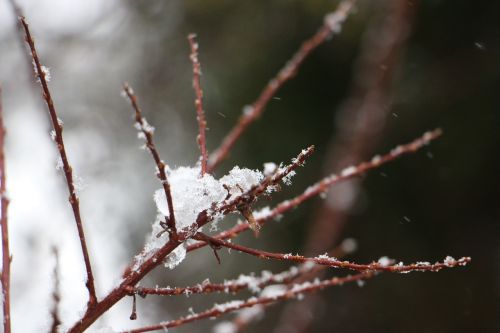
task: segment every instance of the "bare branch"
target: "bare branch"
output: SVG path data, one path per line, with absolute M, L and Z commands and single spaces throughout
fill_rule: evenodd
M 61 159 L 68 189 L 69 195 L 69 199 L 73 212 L 77 228 L 87 274 L 86 286 L 89 293 L 89 298 L 87 306 L 89 310 L 95 305 L 97 301 L 92 270 L 85 238 L 82 219 L 80 213 L 79 200 L 76 194 L 73 176 L 73 172 L 66 153 L 62 132 L 63 130 L 62 121 L 58 118 L 50 92 L 48 86 L 46 76 L 46 69 L 42 66 L 36 51 L 34 41 L 32 37 L 27 23 L 24 17 L 20 17 L 19 19 L 24 29 L 26 38 L 26 42 L 31 50 L 31 54 L 36 71 L 35 76 L 40 82 L 42 91 L 42 95 L 47 105 L 50 117 L 54 130 L 55 136 L 55 140 Z
M 1 214 L 0 221 L 2 236 L 2 270 L 1 274 L 3 313 L 3 325 L 5 333 L 11 333 L 10 302 L 10 268 L 11 260 L 9 243 L 8 220 L 7 215 L 8 211 L 9 200 L 6 193 L 6 171 L 4 147 L 5 145 L 5 135 L 6 131 L 4 126 L 2 97 L 2 90 L 0 86 L 0 192 Z
M 284 84 L 286 82 L 295 76 L 299 68 L 308 56 L 320 45 L 327 40 L 332 34 L 340 31 L 342 23 L 346 20 L 351 11 L 354 6 L 355 0 L 346 0 L 341 2 L 336 11 L 325 16 L 325 21 L 323 26 L 309 39 L 302 43 L 299 49 L 278 73 L 273 79 L 271 79 L 255 102 L 250 106 L 245 107 L 243 113 L 236 124 L 223 140 L 221 144 L 210 156 L 207 172 L 211 172 L 226 158 L 237 141 L 251 124 L 260 117 L 269 101 Z
M 148 124 L 147 120 L 142 116 L 142 112 L 138 104 L 137 97 L 134 93 L 132 88 L 126 83 L 124 83 L 123 90 L 130 102 L 135 113 L 135 120 L 137 129 L 142 133 L 146 141 L 146 146 L 150 152 L 157 166 L 157 176 L 162 184 L 165 194 L 169 211 L 169 215 L 166 219 L 166 223 L 172 237 L 176 237 L 177 233 L 175 221 L 175 217 L 173 205 L 173 201 L 169 182 L 165 170 L 166 163 L 161 159 L 154 143 L 153 136 L 154 128 Z
M 197 139 L 198 144 L 200 149 L 201 155 L 200 164 L 201 162 L 201 173 L 202 177 L 207 171 L 207 167 L 208 155 L 206 148 L 206 122 L 202 103 L 203 93 L 200 82 L 201 70 L 201 66 L 198 57 L 198 50 L 199 46 L 195 39 L 196 39 L 196 34 L 189 34 L 188 38 L 190 45 L 191 50 L 190 59 L 192 63 L 193 69 L 193 86 L 196 95 L 195 104 L 196 109 L 199 132 Z

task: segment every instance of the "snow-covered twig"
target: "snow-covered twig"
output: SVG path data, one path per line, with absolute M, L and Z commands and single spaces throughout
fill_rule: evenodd
M 177 233 L 175 221 L 175 216 L 173 206 L 173 202 L 169 182 L 165 170 L 166 165 L 160 157 L 153 140 L 154 128 L 148 124 L 147 120 L 143 117 L 141 109 L 138 104 L 137 97 L 131 87 L 126 83 L 124 83 L 123 90 L 130 102 L 135 114 L 136 127 L 142 134 L 146 142 L 146 147 L 150 152 L 156 164 L 157 170 L 157 176 L 161 182 L 166 197 L 169 210 L 169 216 L 165 216 L 166 221 L 166 225 L 171 235 L 175 237 Z
M 268 176 L 247 191 L 236 197 L 228 202 L 223 202 L 217 205 L 215 209 L 210 212 L 206 210 L 202 211 L 198 216 L 196 223 L 198 228 L 210 222 L 219 214 L 226 215 L 233 212 L 247 208 L 261 195 L 266 192 L 271 192 L 278 184 L 282 180 L 292 175 L 298 167 L 303 165 L 305 161 L 314 151 L 314 146 L 311 146 L 306 149 L 302 150 L 296 158 L 292 159 L 292 162 L 285 167 L 278 168 L 273 175 Z
M 202 176 L 206 173 L 207 169 L 208 154 L 206 148 L 206 122 L 202 103 L 203 93 L 200 82 L 201 70 L 201 66 L 198 57 L 198 50 L 199 46 L 195 39 L 196 39 L 196 34 L 189 34 L 188 38 L 190 45 L 191 50 L 190 59 L 192 63 L 193 69 L 193 86 L 196 95 L 195 104 L 196 109 L 199 132 L 197 139 L 201 154 L 200 165 L 201 163 L 201 174 Z
M 278 73 L 275 77 L 270 80 L 255 102 L 250 106 L 245 107 L 243 113 L 236 124 L 223 140 L 220 146 L 210 155 L 208 167 L 208 172 L 212 172 L 229 154 L 236 142 L 250 125 L 262 115 L 269 101 L 286 82 L 295 76 L 299 68 L 305 60 L 319 45 L 328 40 L 331 35 L 339 32 L 343 23 L 351 12 L 355 4 L 355 0 L 344 0 L 338 7 L 336 11 L 325 16 L 325 21 L 323 26 L 309 39 L 302 43 L 299 49 Z
M 2 95 L 2 90 L 0 86 L 0 193 L 1 215 L 0 220 L 2 243 L 2 266 L 1 277 L 3 312 L 3 325 L 5 333 L 11 333 L 10 302 L 10 276 L 11 260 L 9 242 L 8 221 L 7 217 L 9 201 L 6 191 L 6 167 L 4 150 L 5 144 L 5 131 L 3 114 Z
M 41 65 L 35 46 L 35 44 L 30 32 L 28 24 L 23 16 L 19 18 L 25 33 L 25 40 L 29 47 L 34 65 L 36 79 L 40 83 L 42 91 L 42 95 L 48 108 L 49 114 L 54 130 L 55 135 L 54 138 L 62 163 L 69 194 L 69 201 L 71 205 L 77 228 L 87 275 L 86 284 L 89 294 L 88 309 L 93 308 L 97 301 L 92 270 L 84 232 L 82 219 L 80 212 L 79 200 L 76 193 L 72 168 L 69 162 L 66 151 L 62 134 L 63 130 L 62 121 L 58 118 L 47 82 L 47 71 L 45 67 Z

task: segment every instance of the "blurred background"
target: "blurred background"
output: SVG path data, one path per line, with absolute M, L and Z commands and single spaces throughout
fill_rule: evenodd
M 365 263 L 385 256 L 406 262 L 442 260 L 446 256 L 472 256 L 472 265 L 438 273 L 382 274 L 361 287 L 355 284 L 332 288 L 305 299 L 269 307 L 262 318 L 251 323 L 241 331 L 288 332 L 499 332 L 498 318 L 500 291 L 499 203 L 500 85 L 500 3 L 494 1 L 437 0 L 415 1 L 361 1 L 338 35 L 319 47 L 305 62 L 294 79 L 286 84 L 269 103 L 263 116 L 247 131 L 215 174 L 220 177 L 234 166 L 261 168 L 264 162 L 286 162 L 311 143 L 318 149 L 290 186 L 257 207 L 274 204 L 298 194 L 321 177 L 405 143 L 434 128 L 441 127 L 445 135 L 430 146 L 332 190 L 326 199 L 314 199 L 264 227 L 258 240 L 250 234 L 239 237 L 239 243 L 273 251 L 319 255 L 352 237 L 359 247 L 347 259 Z M 119 95 L 124 80 L 134 87 L 148 121 L 156 127 L 155 137 L 160 154 L 173 167 L 195 164 L 199 155 L 187 33 L 198 33 L 209 153 L 213 151 L 236 122 L 244 105 L 251 104 L 265 86 L 303 42 L 323 24 L 324 15 L 336 8 L 338 1 L 313 0 L 305 1 L 176 1 L 18 0 L 32 29 L 42 63 L 51 69 L 50 86 L 58 113 L 64 122 L 64 133 L 70 160 L 80 179 L 82 212 L 100 296 L 117 284 L 125 266 L 141 249 L 157 213 L 151 196 L 159 186 L 149 154 L 140 149 L 128 102 Z M 8 0 L 0 4 L 0 78 L 7 131 L 7 185 L 11 202 L 9 217 L 13 257 L 12 268 L 13 328 L 19 332 L 39 332 L 49 328 L 54 261 L 49 249 L 55 244 L 60 250 L 62 327 L 76 321 L 84 311 L 86 295 L 80 250 L 61 171 L 56 170 L 57 157 L 45 109 Z M 175 271 L 160 267 L 142 282 L 143 286 L 191 285 L 209 278 L 214 282 L 265 269 L 278 272 L 289 265 L 221 251 L 222 264 L 218 266 L 209 248 L 193 252 Z M 228 298 L 222 295 L 192 297 L 138 299 L 138 320 L 130 323 L 131 299 L 124 299 L 94 325 L 94 329 L 110 326 L 117 330 L 155 323 L 187 314 L 190 307 L 198 312 Z M 178 332 L 207 332 L 216 324 L 213 320 L 179 327 Z M 237 217 L 230 217 L 218 227 L 230 227 Z M 330 270 L 324 276 L 346 273 Z

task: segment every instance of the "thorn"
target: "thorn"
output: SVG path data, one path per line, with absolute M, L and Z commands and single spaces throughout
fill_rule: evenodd
M 217 260 L 219 265 L 221 264 L 221 261 L 217 251 L 217 250 L 219 250 L 214 247 L 212 247 L 213 252 Z M 220 249 L 220 246 L 219 247 Z

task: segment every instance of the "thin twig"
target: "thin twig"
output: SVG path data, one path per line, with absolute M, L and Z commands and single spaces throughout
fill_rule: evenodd
M 363 162 L 356 166 L 349 167 L 343 170 L 337 175 L 333 174 L 310 186 L 301 194 L 292 199 L 286 200 L 279 204 L 268 213 L 255 219 L 257 224 L 262 225 L 272 219 L 276 218 L 288 211 L 297 207 L 302 203 L 324 192 L 330 187 L 338 183 L 361 175 L 369 171 L 394 160 L 406 154 L 413 153 L 437 138 L 443 133 L 440 128 L 427 132 L 420 137 L 409 143 L 398 146 L 385 155 L 373 157 L 370 161 Z M 229 239 L 249 229 L 249 224 L 238 224 L 233 227 L 220 233 L 215 236 L 216 239 Z M 192 251 L 206 245 L 205 241 L 189 245 L 187 250 Z
M 137 97 L 134 93 L 133 89 L 125 82 L 122 89 L 128 98 L 135 113 L 135 120 L 137 129 L 143 134 L 146 141 L 146 146 L 150 152 L 157 166 L 157 176 L 162 184 L 165 194 L 169 211 L 169 216 L 165 218 L 171 236 L 176 237 L 177 233 L 175 221 L 175 217 L 172 196 L 169 182 L 165 170 L 166 165 L 159 155 L 154 143 L 153 136 L 154 128 L 150 126 L 146 120 L 142 115 L 142 112 L 138 104 Z
M 47 83 L 45 69 L 41 64 L 35 48 L 35 44 L 30 32 L 28 25 L 24 17 L 19 17 L 20 21 L 24 29 L 26 37 L 26 42 L 31 50 L 31 54 L 36 70 L 35 76 L 39 81 L 41 85 L 43 98 L 47 105 L 50 117 L 54 130 L 55 135 L 54 139 L 56 143 L 61 159 L 68 189 L 69 195 L 69 199 L 73 212 L 77 228 L 87 274 L 86 286 L 89 293 L 89 298 L 87 306 L 89 310 L 95 305 L 97 301 L 92 270 L 84 232 L 83 225 L 79 205 L 79 200 L 76 194 L 73 176 L 73 172 L 66 153 L 62 133 L 63 130 L 62 121 L 58 118 L 50 92 Z
M 3 325 L 5 333 L 11 333 L 10 302 L 10 268 L 11 260 L 9 242 L 8 221 L 7 216 L 9 201 L 6 192 L 6 171 L 4 147 L 5 145 L 5 131 L 3 115 L 2 94 L 2 90 L 0 86 L 0 186 L 1 208 L 1 215 L 0 222 L 2 234 L 2 269 L 1 276 L 3 308 Z
M 189 34 L 188 38 L 190 45 L 191 50 L 190 59 L 192 63 L 193 69 L 193 87 L 196 95 L 195 104 L 196 109 L 199 132 L 197 139 L 201 154 L 201 177 L 206 173 L 207 169 L 208 154 L 206 148 L 206 122 L 202 103 L 203 93 L 200 82 L 201 70 L 201 66 L 198 57 L 198 50 L 199 46 L 195 39 L 197 34 Z
M 293 266 L 289 269 L 276 274 L 268 272 L 257 277 L 250 275 L 241 275 L 238 279 L 225 281 L 220 284 L 211 283 L 208 279 L 194 286 L 182 287 L 149 288 L 145 287 L 127 288 L 130 294 L 137 294 L 144 297 L 147 295 L 172 296 L 179 295 L 204 294 L 213 293 L 235 293 L 244 290 L 250 290 L 254 292 L 260 291 L 265 286 L 273 284 L 287 284 L 295 280 L 297 277 L 310 272 L 313 266 L 308 265 L 298 267 Z
M 272 259 L 296 262 L 300 263 L 311 262 L 320 265 L 328 266 L 334 268 L 343 268 L 361 272 L 368 271 L 383 271 L 399 273 L 404 273 L 414 271 L 431 271 L 436 272 L 444 268 L 449 267 L 463 266 L 471 261 L 471 257 L 463 257 L 457 260 L 450 257 L 441 262 L 437 262 L 433 264 L 426 262 L 421 262 L 413 264 L 409 264 L 405 265 L 401 263 L 394 265 L 389 265 L 384 262 L 373 262 L 369 264 L 359 264 L 346 261 L 341 261 L 335 258 L 324 255 L 316 257 L 308 257 L 296 255 L 270 252 L 247 247 L 241 245 L 235 244 L 204 235 L 203 238 L 209 238 L 211 242 L 230 249 L 255 256 L 261 259 Z M 197 234 L 192 238 L 197 239 Z
M 243 301 L 236 300 L 223 304 L 217 304 L 210 309 L 196 314 L 192 314 L 175 320 L 165 322 L 158 324 L 130 330 L 123 331 L 123 333 L 137 333 L 168 329 L 204 319 L 211 318 L 216 318 L 228 313 L 251 307 L 258 305 L 265 305 L 294 298 L 305 293 L 310 293 L 318 291 L 328 287 L 342 285 L 346 283 L 369 279 L 375 275 L 372 271 L 344 277 L 336 277 L 326 280 L 314 282 L 307 282 L 303 284 L 294 286 L 290 289 L 284 290 L 280 293 L 269 297 L 253 297 Z
M 61 324 L 61 320 L 59 314 L 59 307 L 61 298 L 60 291 L 60 287 L 59 264 L 59 254 L 57 248 L 54 246 L 52 250 L 55 260 L 53 275 L 54 288 L 52 294 L 52 299 L 53 303 L 51 312 L 50 313 L 52 321 L 51 328 L 49 332 L 52 333 L 58 333 L 58 328 Z
M 237 123 L 226 136 L 219 147 L 210 156 L 207 172 L 211 173 L 229 154 L 234 145 L 244 132 L 254 121 L 260 117 L 268 103 L 271 99 L 284 84 L 286 82 L 295 76 L 299 68 L 308 56 L 320 45 L 327 40 L 332 34 L 340 31 L 342 23 L 346 20 L 351 11 L 354 6 L 355 0 L 346 0 L 341 2 L 336 11 L 325 16 L 325 21 L 323 25 L 311 38 L 302 43 L 299 49 L 278 73 L 267 85 L 253 104 L 245 108 Z

